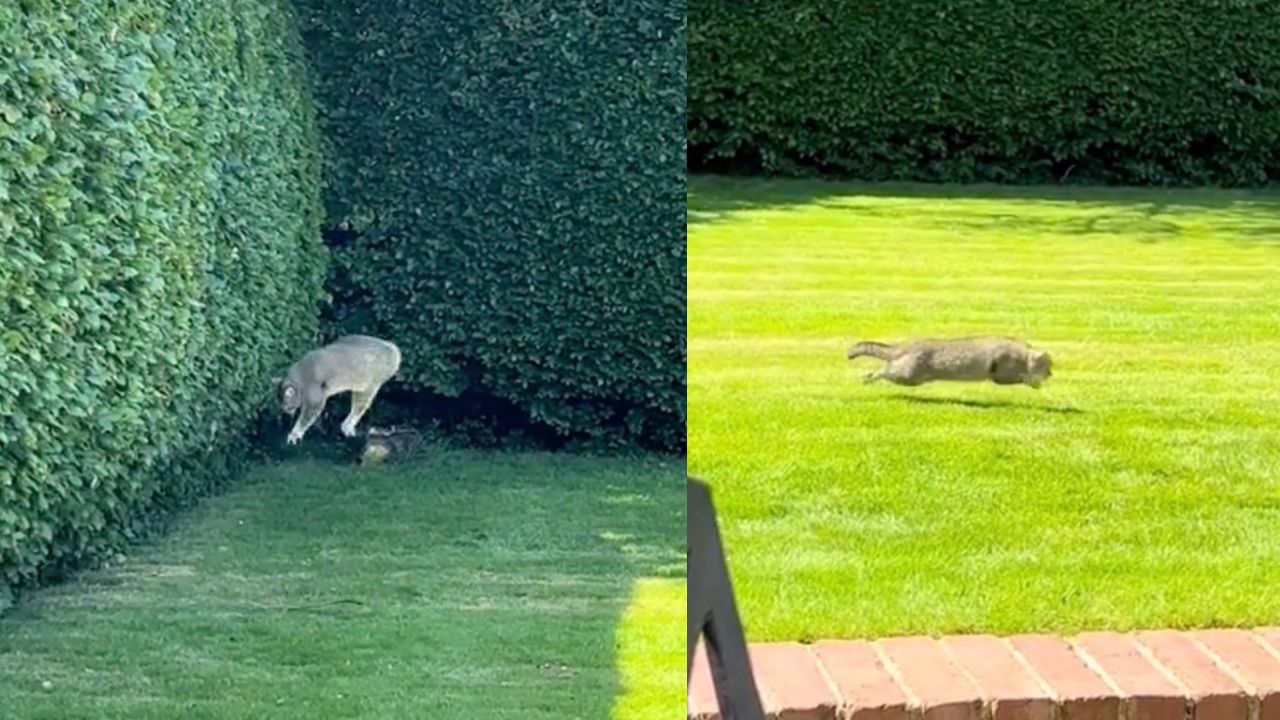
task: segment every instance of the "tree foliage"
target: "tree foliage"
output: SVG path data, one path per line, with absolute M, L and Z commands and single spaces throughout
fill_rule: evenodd
M 748 167 L 773 173 L 828 173 L 874 180 L 1037 182 L 1061 180 L 1129 184 L 1207 183 L 1253 186 L 1280 177 L 1280 25 L 1280 4 L 1260 0 L 1115 2 L 1108 0 L 993 2 L 986 0 L 801 0 L 792 2 L 697 0 L 690 9 L 689 61 L 695 72 L 689 87 L 689 139 L 692 168 Z
M 141 527 L 147 512 L 189 500 L 232 473 L 245 452 L 245 430 L 270 396 L 271 377 L 315 335 L 328 253 L 319 239 L 321 157 L 310 82 L 293 10 L 283 2 L 254 0 L 153 0 L 69 5 L 51 0 L 0 2 L 0 589 L 33 579 L 39 571 L 101 555 Z
M 507 402 L 527 419 L 567 437 L 683 447 L 685 412 L 685 179 L 684 175 L 685 23 L 684 4 L 661 0 L 616 3 L 571 1 L 455 0 L 427 3 L 405 0 L 304 0 L 310 9 L 306 36 L 320 82 L 321 123 L 334 148 L 326 198 L 334 248 L 334 332 L 357 331 L 386 335 L 404 348 L 404 376 L 410 388 L 443 396 L 484 396 Z

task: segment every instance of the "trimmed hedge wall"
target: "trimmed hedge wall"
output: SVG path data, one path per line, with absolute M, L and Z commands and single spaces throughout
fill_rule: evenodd
M 1208 3 L 1173 0 L 1128 3 L 1111 0 L 1029 0 L 1023 3 L 974 0 L 797 0 L 792 2 L 697 0 L 690 9 L 689 63 L 696 70 L 688 88 L 691 169 L 745 168 L 788 174 L 819 172 L 876 180 L 1037 182 L 1068 181 L 1134 184 L 1203 183 L 1253 186 L 1280 176 L 1280 3 L 1256 0 Z
M 441 0 L 301 0 L 310 10 L 307 37 L 319 81 L 322 126 L 334 149 L 326 199 L 334 256 L 334 333 L 353 331 L 382 334 L 402 345 L 404 377 L 426 409 L 444 397 L 483 397 L 514 405 L 523 417 L 561 437 L 682 449 L 685 436 L 685 4 L 663 0 L 612 3 L 595 0 Z
M 142 526 L 148 512 L 186 502 L 234 472 L 247 447 L 246 430 L 271 396 L 273 376 L 315 337 L 327 254 L 320 240 L 320 157 L 310 82 L 293 11 L 280 0 L 174 0 L 68 4 L 50 0 L 0 3 L 0 502 L 0 594 L 40 575 L 108 552 Z

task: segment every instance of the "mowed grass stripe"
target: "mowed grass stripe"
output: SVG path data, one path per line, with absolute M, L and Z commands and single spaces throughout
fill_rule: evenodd
M 935 632 L 1072 631 L 1095 628 L 1266 624 L 1280 621 L 1280 599 L 1267 591 L 1280 577 L 1280 325 L 1280 200 L 1268 194 L 1218 191 L 942 188 L 692 178 L 690 188 L 689 273 L 689 469 L 713 482 L 747 631 L 756 640 Z M 1055 378 L 1041 391 L 985 385 L 936 385 L 915 389 L 860 384 L 877 361 L 843 357 L 852 341 L 983 333 L 1019 335 L 1055 352 Z

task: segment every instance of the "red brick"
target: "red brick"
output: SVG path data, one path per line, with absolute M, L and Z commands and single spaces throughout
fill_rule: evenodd
M 1172 673 L 1186 689 L 1195 703 L 1195 720 L 1243 720 L 1248 712 L 1248 701 L 1244 688 L 1214 663 L 1213 659 L 1202 650 L 1188 634 L 1170 630 L 1138 632 L 1137 639 L 1163 667 Z
M 1054 702 L 1036 678 L 1015 658 L 1007 645 L 998 638 L 990 635 L 947 636 L 942 642 L 956 661 L 979 685 L 983 697 L 990 706 L 993 720 L 1052 720 L 1054 713 Z
M 1075 639 L 1074 646 L 1094 660 L 1125 695 L 1130 711 L 1128 716 L 1130 720 L 1183 720 L 1187 700 L 1180 690 L 1139 652 L 1133 636 L 1111 632 L 1094 632 L 1080 635 Z
M 749 649 L 753 671 L 765 700 L 766 712 L 777 720 L 836 720 L 837 699 L 820 671 L 815 657 L 804 645 L 794 642 L 752 644 Z
M 1280 657 L 1280 628 L 1270 627 L 1257 628 L 1254 632 L 1255 638 L 1267 651 L 1275 656 Z
M 689 720 L 719 720 L 720 716 L 709 664 L 707 658 L 705 645 L 699 642 L 694 654 L 694 662 L 688 682 L 687 696 L 688 708 L 687 712 Z
M 1270 626 L 1265 626 L 1261 627 L 1255 628 L 1254 633 L 1265 638 L 1280 638 L 1280 627 Z M 1276 648 L 1277 651 L 1280 651 L 1280 648 Z
M 1186 709 L 1194 710 L 1194 720 L 1280 720 L 1280 627 L 1253 630 L 1206 630 L 1186 633 L 1162 630 L 1125 634 L 1108 632 L 1084 633 L 1071 643 L 1056 636 L 1022 635 L 1002 640 L 992 636 L 950 636 L 939 641 L 922 637 L 892 638 L 876 641 L 822 641 L 811 647 L 793 643 L 756 644 L 750 647 L 761 698 L 770 718 L 782 720 L 907 720 L 920 713 L 916 720 L 981 720 L 989 703 L 990 720 L 1121 720 L 1185 720 Z M 695 651 L 688 692 L 688 717 L 697 720 L 720 720 L 702 643 Z
M 910 692 L 920 701 L 923 720 L 979 720 L 982 708 L 978 690 L 950 660 L 949 656 L 935 639 L 924 637 L 904 637 L 876 641 L 875 646 L 890 659 Z
M 1115 691 L 1077 656 L 1067 643 L 1059 637 L 1042 635 L 1016 635 L 1008 639 L 1010 645 L 1017 650 L 1053 692 L 1061 708 L 1062 720 L 1117 720 L 1120 716 L 1120 701 Z
M 869 643 L 864 641 L 820 641 L 812 648 L 820 664 L 825 669 L 842 701 L 841 720 L 908 720 L 907 698 L 883 665 Z
M 1252 633 L 1244 630 L 1223 629 L 1197 631 L 1190 634 L 1236 674 L 1259 700 L 1260 708 L 1259 720 L 1280 720 L 1280 660 L 1264 649 L 1254 638 Z

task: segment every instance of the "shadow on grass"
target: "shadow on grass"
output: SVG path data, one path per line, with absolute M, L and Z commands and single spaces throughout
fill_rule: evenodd
M 1084 410 L 1069 406 L 1051 406 L 1005 401 L 992 401 L 912 395 L 890 395 L 893 399 L 910 404 L 956 406 L 982 410 L 1011 409 L 1057 414 L 1071 415 L 1084 414 Z
M 1187 216 L 1216 210 L 1210 230 L 1245 241 L 1280 244 L 1280 192 L 1259 190 L 1181 189 L 1072 186 L 933 185 L 909 183 L 867 183 L 835 181 L 728 177 L 699 175 L 689 177 L 688 226 L 722 222 L 748 212 L 820 208 L 855 213 L 866 218 L 895 219 L 909 216 L 913 226 L 950 230 L 997 227 L 1012 233 L 1050 233 L 1121 237 L 1147 243 L 1178 239 L 1185 233 Z M 1056 205 L 1069 212 L 1059 217 L 1044 217 L 1043 212 L 1023 213 L 1003 204 L 1021 202 Z M 914 203 L 907 206 L 884 202 L 893 199 L 938 201 L 937 205 Z M 948 202 L 983 201 L 970 207 L 947 206 Z
M 736 214 L 761 210 L 785 210 L 811 206 L 825 199 L 850 195 L 854 186 L 818 180 L 763 179 L 698 175 L 688 177 L 687 204 L 687 225 L 692 226 L 731 219 Z
M 675 458 L 608 458 L 539 454 L 440 452 L 410 464 L 363 468 L 321 460 L 302 460 L 263 467 L 231 492 L 210 499 L 181 519 L 174 532 L 138 550 L 127 562 L 36 594 L 0 622 L 0 696 L 15 717 L 335 717 L 533 718 L 666 717 L 682 705 L 677 633 L 684 583 L 684 465 Z

